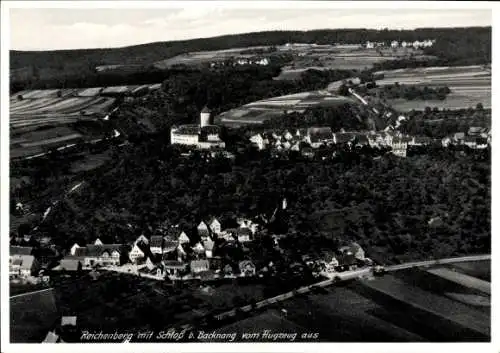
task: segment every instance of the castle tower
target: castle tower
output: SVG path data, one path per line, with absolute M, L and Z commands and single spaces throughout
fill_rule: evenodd
M 206 105 L 202 110 L 200 114 L 200 126 L 203 127 L 209 125 L 211 125 L 211 112 L 210 110 Z

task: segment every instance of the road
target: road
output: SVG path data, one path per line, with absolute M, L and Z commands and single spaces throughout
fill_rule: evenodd
M 248 305 L 238 308 L 244 312 L 250 312 L 254 307 L 259 309 L 293 297 L 298 294 L 302 294 L 310 292 L 313 287 L 327 287 L 337 281 L 344 281 L 370 275 L 373 273 L 372 267 L 367 267 L 350 271 L 330 273 L 323 273 L 323 275 L 330 277 L 329 279 L 296 289 L 292 291 L 270 298 L 258 302 L 254 305 L 256 306 Z M 488 255 L 477 255 L 451 258 L 413 262 L 385 267 L 385 270 L 389 272 L 412 268 L 455 263 L 477 261 L 482 261 L 491 260 L 491 255 L 487 254 Z M 220 320 L 237 315 L 237 309 L 236 308 L 220 314 L 216 316 L 216 319 Z
M 436 265 L 441 265 L 455 263 L 477 261 L 482 261 L 491 260 L 491 254 L 487 254 L 485 255 L 476 255 L 459 257 L 442 259 L 413 262 L 396 265 L 389 266 L 385 267 L 386 271 L 390 272 L 400 270 L 407 269 L 415 267 L 422 267 Z

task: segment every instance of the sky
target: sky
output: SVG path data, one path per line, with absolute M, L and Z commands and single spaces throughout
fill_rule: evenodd
M 10 8 L 10 48 L 16 50 L 44 50 L 118 47 L 162 41 L 210 37 L 227 34 L 243 33 L 270 30 L 299 30 L 347 28 L 371 28 L 410 29 L 422 27 L 447 27 L 492 26 L 491 10 L 459 9 L 352 9 L 276 8 L 224 8 L 212 6 L 189 6 L 185 8 L 139 8 L 131 9 L 115 8 L 111 9 L 81 8 Z

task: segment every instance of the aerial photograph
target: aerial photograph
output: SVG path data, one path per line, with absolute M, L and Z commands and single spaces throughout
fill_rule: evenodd
M 11 1 L 8 9 L 10 36 L 8 51 L 8 149 L 8 220 L 2 245 L 8 265 L 8 299 L 8 338 L 13 348 L 15 343 L 324 343 L 491 342 L 491 239 L 492 9 L 354 8 L 273 6 L 223 7 L 207 2 L 155 8 L 76 8 L 18 7 Z

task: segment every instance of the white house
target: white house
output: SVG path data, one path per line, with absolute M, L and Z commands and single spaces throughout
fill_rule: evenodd
M 80 246 L 76 243 L 71 247 L 70 252 L 70 254 L 74 256 L 76 251 L 76 249 L 80 248 Z
M 408 43 L 405 41 L 404 40 L 401 44 L 402 47 L 405 48 L 407 47 Z
M 292 140 L 293 139 L 293 135 L 287 130 L 286 130 L 283 135 L 284 138 L 288 141 Z
M 209 235 L 209 228 L 205 222 L 203 221 L 201 221 L 197 227 L 197 231 L 199 236 L 203 239 L 208 237 Z
M 408 143 L 406 139 L 397 137 L 398 138 L 394 138 L 391 142 L 392 153 L 400 157 L 406 157 L 407 155 L 407 151 Z
M 143 251 L 141 250 L 137 244 L 136 242 L 129 253 L 129 258 L 132 263 L 136 263 L 138 260 L 143 259 L 145 255 Z
M 260 149 L 258 150 L 262 150 L 266 147 L 265 144 L 263 136 L 259 133 L 250 137 L 250 141 L 254 144 Z
M 393 48 L 397 48 L 399 46 L 399 42 L 395 40 L 391 42 L 391 47 Z
M 102 241 L 98 238 L 97 238 L 94 243 L 94 245 L 103 245 Z
M 178 240 L 179 244 L 189 244 L 190 242 L 190 240 L 186 233 L 183 231 L 182 230 L 178 237 Z
M 366 43 L 366 48 L 369 49 L 373 49 L 375 46 L 376 45 L 372 42 L 368 41 Z
M 220 234 L 221 232 L 221 225 L 219 221 L 214 217 L 215 218 L 212 218 L 209 224 L 209 229 L 210 229 L 212 233 L 216 234 Z

